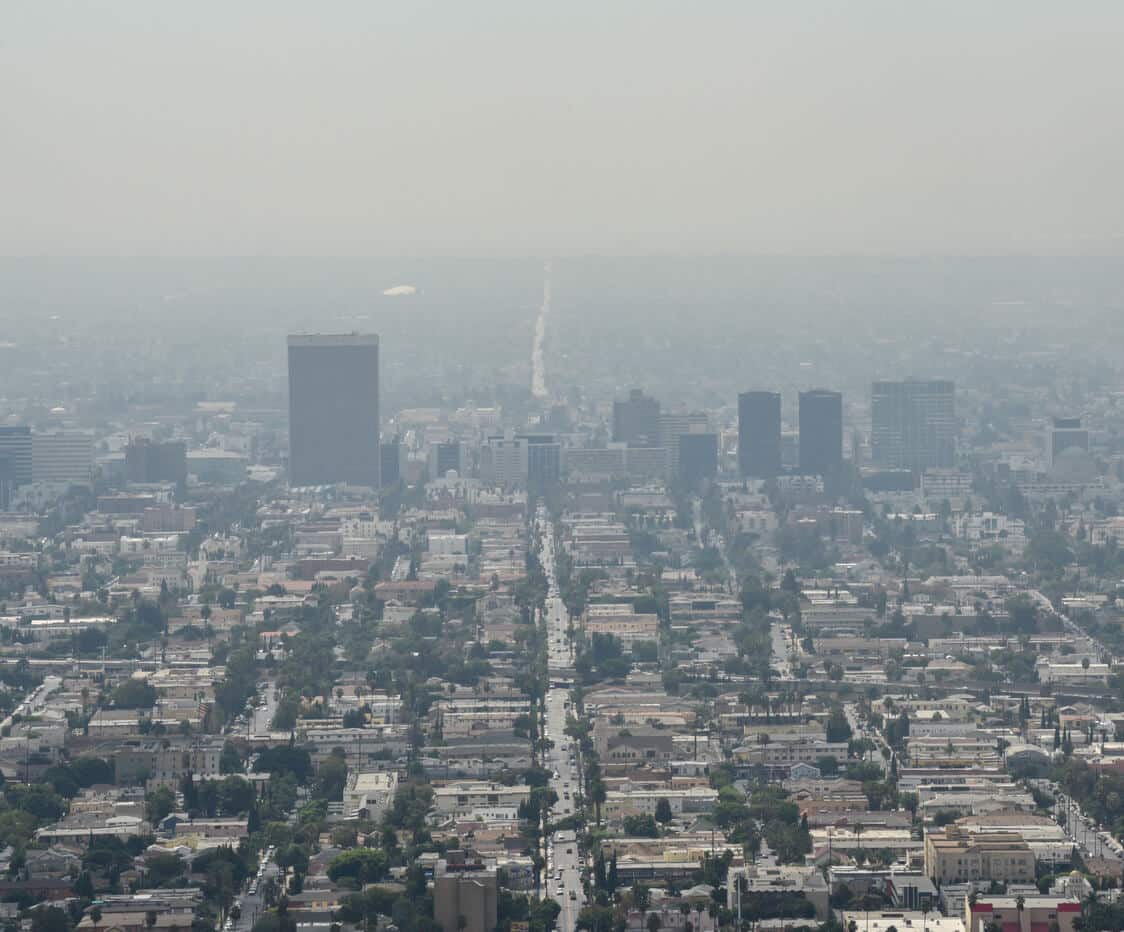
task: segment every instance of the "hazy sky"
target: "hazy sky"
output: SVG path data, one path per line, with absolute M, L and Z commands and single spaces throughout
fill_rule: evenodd
M 0 254 L 324 254 L 647 252 L 853 253 L 1124 252 L 1124 4 L 1116 0 L 939 0 L 724 2 L 701 0 L 525 0 L 434 3 L 417 0 L 192 0 L 188 2 L 7 0 L 0 22 Z

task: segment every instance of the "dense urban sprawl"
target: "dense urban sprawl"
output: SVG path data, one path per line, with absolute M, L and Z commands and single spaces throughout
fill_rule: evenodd
M 289 338 L 289 412 L 207 401 L 90 428 L 0 426 L 0 771 L 0 922 L 35 932 L 342 932 L 716 932 L 784 929 L 968 932 L 1124 929 L 1124 627 L 1124 439 L 1118 392 L 1091 396 L 1078 416 L 1048 404 L 959 408 L 952 381 L 876 381 L 860 403 L 827 389 L 801 393 L 787 422 L 779 393 L 753 390 L 708 411 L 668 408 L 642 391 L 581 405 L 550 397 L 536 344 L 535 413 L 516 422 L 501 409 L 470 404 L 380 412 L 377 337 L 309 335 Z

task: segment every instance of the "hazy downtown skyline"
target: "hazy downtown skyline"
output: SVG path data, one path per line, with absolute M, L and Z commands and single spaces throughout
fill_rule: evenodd
M 1124 83 L 1116 46 L 1124 29 L 1124 7 L 1110 3 L 755 3 L 573 2 L 548 6 L 520 4 L 202 2 L 174 6 L 122 0 L 112 3 L 9 5 L 0 46 L 0 104 L 5 115 L 0 189 L 6 220 L 0 231 L 2 255 L 304 255 L 674 253 L 855 254 L 1118 253 L 1123 246 L 1124 118 L 1117 105 Z

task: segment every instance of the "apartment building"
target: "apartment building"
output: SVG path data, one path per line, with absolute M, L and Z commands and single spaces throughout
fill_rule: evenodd
M 495 862 L 482 859 L 470 852 L 450 851 L 445 859 L 439 860 L 434 871 L 433 895 L 435 920 L 444 932 L 491 932 L 497 924 L 498 878 Z
M 718 801 L 718 792 L 709 786 L 694 786 L 683 788 L 641 786 L 607 792 L 603 810 L 607 819 L 622 818 L 626 815 L 654 815 L 660 799 L 667 799 L 673 814 L 710 812 Z
M 434 787 L 434 806 L 438 815 L 458 819 L 480 818 L 486 821 L 515 820 L 519 805 L 529 800 L 530 790 L 526 785 L 509 786 L 487 781 L 462 781 Z
M 154 740 L 146 740 L 126 743 L 118 748 L 113 757 L 115 766 L 115 776 L 117 784 L 128 784 L 144 779 L 151 784 L 164 785 L 174 788 L 178 787 L 184 776 L 189 773 L 204 779 L 220 776 L 220 761 L 223 745 L 222 738 L 197 740 L 185 742 Z
M 817 765 L 822 758 L 831 758 L 839 764 L 845 764 L 848 754 L 848 742 L 829 742 L 801 736 L 779 736 L 766 743 L 746 746 L 735 750 L 734 759 L 737 764 L 744 766 L 763 765 L 775 776 L 786 777 L 796 764 Z
M 1035 857 L 1028 844 L 1022 838 L 1007 832 L 973 833 L 955 824 L 942 828 L 928 829 L 925 834 L 924 851 L 925 873 L 937 884 L 982 881 L 1029 883 L 1035 882 Z
M 635 641 L 659 641 L 659 619 L 657 614 L 635 613 L 629 605 L 606 604 L 592 604 L 587 607 L 583 620 L 583 626 L 587 636 L 592 638 L 593 634 L 609 634 L 619 639 L 625 647 L 630 647 Z

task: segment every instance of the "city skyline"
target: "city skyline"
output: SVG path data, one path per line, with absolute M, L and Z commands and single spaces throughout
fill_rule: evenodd
M 1124 929 L 1124 259 L 1119 3 L 712 0 L 441 3 L 96 0 L 15 5 L 3 19 L 0 225 L 0 856 L 3 932 L 1114 932 Z

